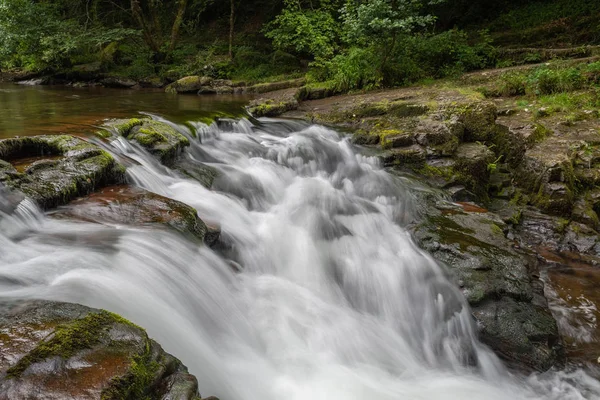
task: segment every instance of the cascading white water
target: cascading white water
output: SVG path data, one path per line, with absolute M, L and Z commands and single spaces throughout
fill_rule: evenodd
M 580 371 L 520 377 L 509 374 L 491 352 L 477 342 L 468 306 L 462 296 L 446 278 L 440 266 L 415 246 L 403 226 L 416 219 L 420 208 L 417 184 L 385 173 L 373 158 L 362 156 L 340 134 L 326 128 L 290 122 L 264 121 L 257 126 L 245 120 L 183 126 L 171 124 L 193 140 L 189 156 L 217 168 L 221 173 L 212 191 L 161 166 L 142 150 L 120 139 L 112 142 L 113 153 L 135 159 L 138 164 L 127 169 L 131 183 L 194 206 L 204 220 L 221 226 L 223 244 L 218 252 L 198 246 L 169 231 L 137 229 L 123 226 L 106 226 L 47 218 L 26 202 L 0 221 L 0 297 L 40 298 L 76 302 L 117 312 L 141 325 L 170 352 L 182 360 L 198 378 L 203 395 L 219 395 L 223 400 L 338 399 L 555 399 L 600 399 L 600 384 Z M 234 272 L 232 265 L 241 266 L 241 272 Z M 192 138 L 191 129 L 195 130 L 199 139 Z

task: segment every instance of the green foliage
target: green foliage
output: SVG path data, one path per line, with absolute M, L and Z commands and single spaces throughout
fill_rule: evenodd
M 323 69 L 318 71 L 319 76 L 314 74 L 311 76 L 317 76 L 317 80 L 322 80 L 331 81 L 334 91 L 346 91 L 364 88 L 369 89 L 375 88 L 381 85 L 383 78 L 381 71 L 377 68 L 380 62 L 375 51 L 371 48 L 363 49 L 354 47 L 342 54 L 338 55 L 331 60 L 324 64 Z
M 138 34 L 136 30 L 120 28 L 110 29 L 98 26 L 86 28 L 81 26 L 75 19 L 62 19 L 57 6 L 50 3 L 36 3 L 26 0 L 0 0 L 0 64 L 10 67 L 18 67 L 32 70 L 55 69 L 70 65 L 73 58 L 83 54 L 98 53 L 105 44 L 121 40 L 127 37 Z
M 336 39 L 338 35 L 338 25 L 331 13 L 323 10 L 301 10 L 293 2 L 266 27 L 266 31 L 265 36 L 273 40 L 274 46 L 278 49 L 286 51 L 292 51 L 307 56 L 311 56 L 318 60 L 326 60 L 332 57 L 336 48 Z

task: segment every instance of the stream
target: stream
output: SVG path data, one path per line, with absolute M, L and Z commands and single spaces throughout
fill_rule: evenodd
M 416 246 L 405 226 L 418 220 L 425 211 L 420 196 L 432 190 L 422 183 L 384 171 L 375 158 L 362 153 L 342 134 L 331 129 L 296 121 L 263 119 L 254 122 L 243 117 L 244 98 L 224 97 L 169 96 L 164 93 L 83 89 L 0 86 L 0 138 L 26 134 L 91 131 L 105 118 L 133 116 L 139 111 L 170 124 L 190 139 L 189 155 L 221 172 L 210 191 L 195 181 L 179 177 L 140 148 L 120 138 L 101 144 L 126 165 L 128 183 L 192 205 L 206 223 L 222 228 L 222 245 L 215 249 L 193 243 L 170 231 L 118 225 L 104 225 L 55 218 L 24 200 L 13 214 L 0 218 L 0 298 L 37 298 L 73 302 L 116 312 L 145 328 L 166 350 L 184 362 L 198 379 L 201 393 L 226 400 L 333 399 L 444 399 L 548 399 L 555 400 L 600 399 L 600 382 L 576 368 L 525 375 L 507 369 L 489 349 L 479 342 L 468 304 L 438 263 Z M 218 122 L 207 121 L 217 115 Z

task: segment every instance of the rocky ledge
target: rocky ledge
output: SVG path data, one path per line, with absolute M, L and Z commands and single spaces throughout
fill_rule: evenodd
M 166 352 L 139 327 L 115 314 L 74 304 L 45 301 L 26 301 L 28 302 L 0 303 L 0 399 L 50 398 L 55 399 L 164 399 L 193 400 L 200 399 L 197 381 L 180 361 Z

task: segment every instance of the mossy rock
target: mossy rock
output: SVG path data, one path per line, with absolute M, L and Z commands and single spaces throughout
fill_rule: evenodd
M 202 242 L 208 230 L 206 224 L 199 218 L 195 209 L 187 204 L 138 188 L 122 185 L 110 186 L 88 196 L 71 202 L 67 207 L 63 207 L 52 214 L 56 218 L 72 218 L 96 223 L 154 227 L 159 226 L 171 228 L 183 234 L 194 238 Z
M 467 103 L 459 104 L 453 103 L 443 107 L 443 113 L 447 119 L 457 118 L 464 126 L 464 141 L 468 142 L 481 141 L 481 142 L 489 140 L 493 133 L 497 116 L 497 107 L 492 103 L 481 101 Z
M 482 341 L 490 346 L 498 355 L 521 368 L 545 370 L 562 361 L 562 349 L 557 327 L 543 296 L 541 281 L 533 282 L 530 273 L 534 261 L 514 249 L 512 242 L 505 237 L 506 225 L 500 217 L 492 213 L 472 212 L 443 212 L 431 210 L 426 221 L 416 226 L 414 232 L 416 242 L 444 265 L 470 304 L 479 329 Z
M 121 182 L 124 178 L 124 167 L 115 161 L 111 155 L 97 146 L 72 136 L 62 135 L 60 136 L 39 136 L 15 138 L 0 140 L 0 157 L 5 160 L 0 166 L 0 180 L 10 189 L 19 191 L 32 199 L 41 207 L 45 209 L 53 208 L 66 203 L 77 197 L 90 193 L 104 186 Z M 16 170 L 12 165 L 18 165 L 22 169 L 22 173 Z
M 421 146 L 415 145 L 405 147 L 393 148 L 384 152 L 380 157 L 384 166 L 388 167 L 395 166 L 413 168 L 418 168 L 424 166 L 426 159 L 426 152 Z
M 0 303 L 0 345 L 3 350 L 3 356 L 0 360 L 0 398 L 31 398 L 32 387 L 49 398 L 101 399 L 106 400 L 165 398 L 192 399 L 198 396 L 197 381 L 180 361 L 164 351 L 159 344 L 149 338 L 143 329 L 115 314 L 74 304 L 45 301 L 29 301 L 16 303 Z
M 135 118 L 127 120 L 115 120 L 107 122 L 106 128 L 128 139 L 137 143 L 158 159 L 163 165 L 172 166 L 185 147 L 190 145 L 189 139 L 167 123 L 150 119 L 142 119 Z
M 197 93 L 203 86 L 207 86 L 212 82 L 212 78 L 203 76 L 187 76 L 176 81 L 168 85 L 164 90 L 168 93 Z
M 253 102 L 247 109 L 250 114 L 257 118 L 262 117 L 275 117 L 280 115 L 288 111 L 294 110 L 298 108 L 298 101 L 294 98 L 289 98 L 287 99 L 275 100 L 273 99 L 261 100 L 257 102 Z

